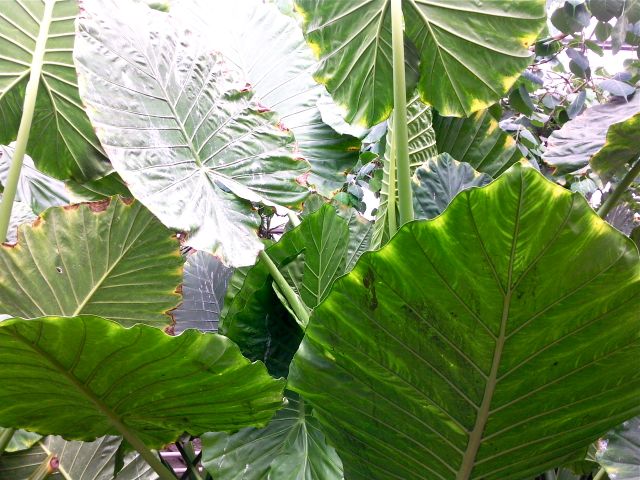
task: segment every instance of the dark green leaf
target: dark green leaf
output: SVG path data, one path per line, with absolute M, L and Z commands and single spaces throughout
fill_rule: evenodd
M 566 112 L 570 119 L 573 119 L 583 111 L 584 106 L 586 98 L 586 90 L 582 90 L 574 99 L 568 107 L 567 106 Z
M 627 83 L 614 79 L 608 79 L 599 83 L 599 87 L 615 96 L 626 97 L 632 95 L 636 92 L 635 88 Z
M 247 428 L 233 434 L 217 433 L 209 433 L 202 436 L 203 464 L 213 477 L 228 480 L 339 480 L 343 478 L 341 461 L 333 448 L 327 443 L 317 420 L 313 417 L 311 409 L 300 397 L 292 392 L 287 392 L 287 405 L 279 411 L 268 425 L 263 429 Z
M 346 479 L 457 479 L 516 480 L 530 477 L 550 468 L 584 458 L 585 447 L 612 426 L 640 411 L 636 396 L 640 383 L 635 362 L 640 354 L 640 284 L 638 251 L 633 243 L 598 217 L 580 194 L 571 194 L 533 170 L 516 165 L 490 185 L 461 192 L 439 218 L 406 224 L 383 249 L 363 255 L 352 272 L 336 281 L 329 296 L 313 313 L 305 338 L 292 364 L 288 385 L 314 406 L 314 412 L 343 461 Z
M 589 26 L 591 16 L 584 3 L 573 5 L 570 1 L 566 1 L 563 6 L 555 10 L 551 16 L 551 22 L 557 29 L 566 34 L 577 32 Z
M 262 245 L 257 235 L 259 219 L 250 202 L 272 205 L 298 206 L 308 191 L 296 179 L 308 171 L 308 164 L 294 156 L 293 136 L 276 125 L 276 116 L 250 101 L 252 93 L 243 89 L 242 74 L 218 53 L 212 53 L 209 40 L 169 14 L 154 11 L 141 4 L 132 4 L 123 9 L 113 0 L 92 0 L 84 3 L 78 24 L 79 32 L 74 54 L 81 80 L 81 93 L 99 137 L 114 166 L 133 194 L 168 227 L 189 232 L 187 243 L 197 249 L 209 251 L 217 255 L 227 264 L 236 266 L 253 264 Z
M 100 179 L 92 181 L 80 183 L 71 180 L 66 182 L 66 187 L 70 192 L 75 202 L 82 202 L 103 200 L 114 195 L 119 195 L 126 198 L 133 198 L 124 182 L 118 174 L 114 172 Z
M 509 105 L 519 112 L 527 116 L 531 115 L 535 108 L 527 90 L 522 84 L 519 87 L 513 90 L 509 96 Z
M 603 42 L 607 40 L 610 36 L 614 27 L 610 24 L 605 22 L 599 22 L 596 26 L 594 31 L 597 41 Z
M 143 323 L 160 327 L 166 326 L 172 320 L 164 312 L 176 306 L 180 298 L 175 291 L 180 283 L 183 262 L 175 236 L 158 221 L 138 202 L 128 204 L 114 198 L 111 202 L 102 202 L 65 208 L 59 207 L 48 209 L 33 226 L 25 225 L 20 228 L 16 246 L 0 246 L 0 313 L 29 318 L 50 315 L 76 316 L 82 313 L 98 315 L 115 320 L 124 325 Z
M 455 116 L 469 115 L 494 103 L 512 86 L 531 59 L 528 48 L 535 40 L 545 18 L 543 0 L 490 0 L 479 2 L 472 0 L 445 1 L 403 0 L 403 5 L 406 38 L 415 46 L 420 57 L 420 77 L 418 88 L 421 98 L 444 115 Z M 303 18 L 306 39 L 322 63 L 315 73 L 316 80 L 325 85 L 337 103 L 345 109 L 347 122 L 373 127 L 391 114 L 393 93 L 390 15 L 390 0 L 361 0 L 346 2 L 315 0 L 296 0 L 297 9 Z
M 588 6 L 592 14 L 601 22 L 607 22 L 613 18 L 621 15 L 627 0 L 588 0 Z
M 197 435 L 213 430 L 230 431 L 247 426 L 266 424 L 281 404 L 284 381 L 271 379 L 262 364 L 250 362 L 240 354 L 238 347 L 225 337 L 189 330 L 176 337 L 167 335 L 157 328 L 141 325 L 125 328 L 114 322 L 93 316 L 45 317 L 31 320 L 11 319 L 0 322 L 0 364 L 21 367 L 0 369 L 5 404 L 0 413 L 0 424 L 46 434 L 59 434 L 68 439 L 90 441 L 105 435 L 119 435 L 126 431 L 142 440 L 151 448 L 158 448 L 176 439 L 185 431 Z
M 49 29 L 43 66 L 27 150 L 40 170 L 49 175 L 62 179 L 72 178 L 84 180 L 97 178 L 110 172 L 112 168 L 105 156 L 79 98 L 76 72 L 72 58 L 74 43 L 74 23 L 78 10 L 78 2 L 74 0 L 54 0 L 53 20 Z M 0 6 L 0 71 L 0 144 L 8 144 L 16 139 L 20 121 L 26 86 L 30 75 L 32 58 L 44 11 L 44 1 L 2 0 Z
M 429 160 L 417 169 L 413 177 L 413 195 L 415 219 L 429 219 L 440 215 L 459 192 L 475 186 L 483 186 L 492 180 L 489 175 L 475 171 L 472 166 L 467 163 L 458 162 L 446 153 L 442 153 L 435 158 Z

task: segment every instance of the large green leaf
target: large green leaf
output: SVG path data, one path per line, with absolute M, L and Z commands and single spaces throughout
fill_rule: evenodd
M 277 413 L 270 424 L 263 429 L 247 428 L 233 434 L 217 433 L 209 433 L 202 436 L 203 466 L 216 478 L 231 480 L 342 480 L 342 464 L 333 447 L 327 444 L 317 419 L 313 417 L 311 409 L 301 398 L 292 392 L 287 392 L 287 405 Z
M 0 457 L 0 480 L 28 480 L 35 469 L 46 459 L 49 454 L 54 454 L 59 462 L 58 472 L 47 477 L 52 480 L 127 480 L 154 480 L 158 477 L 137 453 L 131 453 L 124 456 L 122 469 L 114 478 L 117 452 L 122 439 L 113 436 L 103 437 L 92 442 L 66 441 L 60 437 L 48 436 L 29 450 Z
M 57 178 L 91 179 L 106 174 L 112 169 L 102 150 L 79 98 L 76 72 L 72 59 L 74 43 L 74 23 L 78 10 L 78 2 L 74 0 L 55 0 L 53 18 L 48 32 L 42 72 L 27 151 L 42 171 Z M 7 144 L 16 138 L 21 117 L 26 85 L 30 75 L 32 58 L 44 11 L 44 2 L 33 0 L 3 0 L 0 4 L 0 87 L 0 144 Z
M 3 388 L 0 424 L 46 434 L 56 434 L 71 440 L 90 441 L 102 436 L 129 433 L 152 448 L 158 448 L 176 439 L 186 431 L 196 436 L 212 430 L 231 431 L 251 425 L 263 426 L 282 403 L 283 380 L 272 379 L 262 364 L 250 362 L 242 356 L 237 346 L 225 337 L 188 330 L 178 337 L 169 336 L 157 328 L 141 325 L 125 328 L 114 322 L 93 316 L 45 317 L 31 320 L 11 319 L 0 322 L 0 378 Z
M 466 189 L 485 185 L 493 179 L 488 175 L 477 172 L 467 163 L 458 162 L 447 153 L 443 153 L 434 158 L 429 160 L 417 169 L 412 180 L 414 210 L 416 219 L 429 219 L 440 215 L 447 207 L 456 195 Z
M 407 104 L 409 155 L 411 173 L 415 172 L 416 168 L 428 160 L 437 156 L 436 137 L 432 124 L 432 109 L 422 103 L 418 97 L 414 97 Z M 387 126 L 384 169 L 380 201 L 377 212 L 372 241 L 373 248 L 379 247 L 389 239 L 388 225 L 389 175 L 390 155 L 394 148 L 392 119 L 390 119 Z M 396 208 L 398 203 L 396 190 Z
M 581 194 L 573 194 L 545 179 L 536 170 L 517 165 L 485 187 L 462 191 L 439 218 L 406 224 L 382 250 L 364 254 L 352 272 L 336 281 L 328 298 L 314 310 L 305 338 L 291 366 L 288 386 L 308 400 L 344 463 L 347 479 L 522 479 L 558 465 L 582 459 L 588 445 L 614 425 L 640 411 L 636 396 L 640 383 L 636 365 L 640 349 L 640 274 L 638 252 L 632 242 L 595 215 Z
M 210 41 L 179 20 L 141 5 L 118 0 L 89 0 L 84 2 L 78 25 L 79 31 L 74 54 L 81 80 L 81 94 L 100 139 L 115 167 L 135 197 L 143 203 L 166 225 L 189 233 L 188 244 L 197 249 L 211 251 L 233 266 L 251 265 L 262 246 L 257 235 L 259 219 L 250 202 L 278 205 L 297 206 L 304 198 L 308 190 L 296 180 L 308 170 L 308 164 L 293 155 L 292 134 L 278 127 L 274 115 L 250 101 L 252 93 L 245 89 L 241 74 L 219 54 L 211 52 Z
M 175 292 L 181 281 L 182 261 L 176 237 L 158 221 L 139 202 L 129 203 L 114 199 L 110 201 L 66 207 L 56 207 L 45 211 L 34 225 L 20 226 L 17 245 L 0 246 L 0 313 L 31 318 L 47 315 L 75 316 L 82 313 L 98 315 L 115 320 L 124 325 L 142 323 L 162 327 L 172 320 L 165 313 L 179 302 L 179 295 Z
M 593 169 L 602 174 L 608 176 L 617 171 L 627 163 L 637 159 L 640 154 L 640 148 L 637 139 L 640 134 L 640 95 L 636 95 L 630 100 L 615 98 L 608 103 L 597 105 L 586 110 L 576 118 L 564 124 L 562 128 L 553 132 L 549 137 L 544 157 L 545 161 L 556 168 L 557 172 L 561 174 L 575 171 L 585 167 L 591 162 Z
M 42 173 L 36 169 L 32 159 L 25 155 L 17 188 L 17 192 L 16 199 L 30 206 L 33 212 L 37 214 L 52 206 L 59 206 L 71 203 L 69 192 L 65 188 L 65 184 L 62 182 Z M 11 164 L 14 148 L 0 145 L 0 184 L 4 187 Z
M 606 434 L 603 438 L 599 440 L 596 455 L 596 459 L 605 469 L 610 479 L 615 480 L 637 480 L 640 473 L 640 417 L 635 417 L 625 422 Z
M 403 0 L 405 34 L 420 54 L 420 77 L 418 88 L 421 98 L 446 116 L 468 115 L 494 103 L 506 93 L 530 61 L 529 47 L 535 40 L 545 20 L 545 0 L 488 0 L 481 2 L 473 0 Z M 303 18 L 306 39 L 322 62 L 314 75 L 318 82 L 325 84 L 335 101 L 344 107 L 347 121 L 371 126 L 387 119 L 393 106 L 392 58 L 390 16 L 390 0 L 359 0 L 348 2 L 313 0 L 296 0 L 296 6 Z
M 234 270 L 223 265 L 221 261 L 207 252 L 200 251 L 190 255 L 185 263 L 182 288 L 183 301 L 181 305 L 171 313 L 175 321 L 174 332 L 179 333 L 189 328 L 195 328 L 201 331 L 215 332 L 218 328 L 218 323 L 228 283 Z
M 514 139 L 500 128 L 498 122 L 488 110 L 482 110 L 466 118 L 444 117 L 434 113 L 433 126 L 436 136 L 438 153 L 448 153 L 458 161 L 467 163 L 477 170 L 495 177 L 507 170 L 511 165 L 523 158 L 521 153 Z
M 281 123 L 294 133 L 299 153 L 310 162 L 312 168 L 308 180 L 322 195 L 330 197 L 345 183 L 347 172 L 352 169 L 358 160 L 361 141 L 351 135 L 340 135 L 324 122 L 317 104 L 325 88 L 313 80 L 311 72 L 318 64 L 305 42 L 300 28 L 295 20 L 280 13 L 276 5 L 270 5 L 258 0 L 237 0 L 233 2 L 212 2 L 200 0 L 197 11 L 203 16 L 205 28 L 214 35 L 214 45 L 223 51 L 232 62 L 240 67 L 261 105 L 274 111 L 279 115 Z M 187 1 L 181 14 L 193 19 L 193 4 Z
M 313 309 L 327 296 L 334 279 L 350 270 L 366 248 L 370 234 L 370 224 L 362 221 L 353 209 L 336 211 L 336 207 L 325 205 L 317 211 L 307 216 L 300 226 L 284 234 L 278 242 L 266 249 L 267 254 L 283 274 L 292 288 L 299 294 L 307 308 Z M 230 303 L 220 324 L 220 332 L 235 341 L 249 359 L 263 359 L 273 374 L 286 376 L 290 361 L 298 346 L 302 336 L 302 331 L 289 312 L 281 303 L 272 285 L 273 281 L 265 263 L 260 261 L 248 271 L 242 286 L 232 297 L 227 299 Z

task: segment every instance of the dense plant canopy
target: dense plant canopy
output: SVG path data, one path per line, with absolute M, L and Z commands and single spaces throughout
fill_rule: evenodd
M 640 478 L 640 256 L 640 59 L 640 0 L 241 0 L 237 2 L 194 0 L 5 0 L 0 3 L 0 471 L 0 480 L 232 480 L 434 480 L 628 480 Z

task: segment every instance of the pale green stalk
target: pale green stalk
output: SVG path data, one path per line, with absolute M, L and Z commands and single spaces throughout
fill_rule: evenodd
M 389 155 L 388 174 L 387 210 L 388 223 L 389 227 L 389 237 L 393 237 L 397 231 L 396 206 L 397 191 L 396 172 L 397 174 L 395 149 L 392 148 Z M 393 133 L 392 131 L 391 139 L 393 139 Z
M 616 187 L 612 193 L 608 196 L 606 200 L 598 210 L 597 213 L 601 218 L 605 218 L 617 204 L 622 196 L 640 173 L 640 159 L 638 159 Z
M 409 156 L 408 139 L 405 70 L 403 20 L 401 0 L 391 0 L 391 9 L 393 68 L 394 103 L 393 124 L 393 148 L 395 152 L 395 157 L 400 225 L 412 221 L 414 217 Z M 392 196 L 393 192 L 389 191 Z
M 593 478 L 593 480 L 603 480 L 605 476 L 606 472 L 604 468 L 601 468 Z
M 3 198 L 0 204 L 0 241 L 6 240 L 12 209 L 16 194 L 24 157 L 29 137 L 44 58 L 46 44 L 52 17 L 55 0 L 46 0 L 43 14 L 32 60 L 30 75 L 25 91 L 25 96 L 21 119 L 11 165 L 4 188 Z
M 289 303 L 294 313 L 305 328 L 309 322 L 309 314 L 301 300 L 288 283 L 275 264 L 263 249 L 259 254 L 259 258 L 265 263 L 271 275 L 280 289 L 282 293 Z
M 287 213 L 289 219 L 293 226 L 294 227 L 295 227 L 299 226 L 301 222 L 297 214 L 294 212 L 290 210 Z

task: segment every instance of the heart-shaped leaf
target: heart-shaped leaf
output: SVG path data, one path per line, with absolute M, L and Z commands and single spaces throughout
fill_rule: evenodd
M 610 428 L 640 411 L 636 396 L 640 383 L 636 365 L 640 349 L 640 283 L 638 251 L 633 243 L 597 216 L 580 194 L 568 192 L 534 170 L 516 165 L 489 186 L 462 191 L 439 218 L 406 224 L 383 249 L 363 255 L 352 272 L 336 281 L 327 299 L 316 308 L 290 370 L 288 386 L 308 401 L 343 461 L 347 479 L 473 479 L 500 480 L 530 478 L 549 468 L 584 458 L 585 448 Z
M 166 326 L 172 319 L 164 313 L 177 305 L 180 298 L 176 290 L 181 281 L 182 259 L 176 237 L 156 219 L 139 202 L 127 203 L 117 199 L 104 202 L 47 209 L 35 224 L 20 227 L 17 244 L 0 246 L 0 313 L 31 318 L 47 315 L 75 316 L 81 314 L 93 314 L 112 319 L 124 325 L 143 323 L 160 327 Z
M 31 320 L 11 319 L 0 322 L 0 361 L 5 367 L 0 372 L 4 405 L 0 413 L 0 424 L 46 434 L 60 435 L 67 439 L 90 441 L 105 435 L 122 435 L 133 445 L 136 438 L 151 448 L 158 448 L 177 439 L 185 431 L 197 435 L 210 431 L 232 431 L 246 426 L 266 424 L 281 404 L 284 380 L 271 379 L 262 363 L 251 363 L 242 356 L 237 346 L 225 337 L 189 330 L 174 338 L 155 328 L 141 324 L 126 329 L 115 322 L 92 316 L 73 317 L 45 317 Z
M 308 171 L 308 164 L 294 156 L 291 133 L 278 127 L 274 115 L 250 101 L 252 92 L 245 91 L 241 73 L 220 54 L 211 52 L 210 42 L 177 19 L 144 6 L 120 0 L 85 0 L 79 20 L 75 58 L 81 80 L 81 94 L 98 135 L 114 166 L 133 194 L 167 226 L 189 232 L 188 244 L 199 250 L 211 251 L 232 266 L 251 265 L 262 245 L 257 236 L 259 218 L 249 202 L 297 207 L 307 194 L 307 190 L 296 179 Z
M 406 37 L 415 47 L 420 57 L 420 77 L 418 88 L 421 98 L 446 116 L 468 115 L 494 103 L 507 92 L 531 60 L 529 49 L 545 21 L 545 0 L 487 0 L 480 2 L 473 0 L 402 0 Z M 346 109 L 346 121 L 372 126 L 386 119 L 393 108 L 393 97 L 390 0 L 357 0 L 346 2 L 315 0 L 296 0 L 296 7 L 303 19 L 306 40 L 322 61 L 314 76 L 318 82 L 325 84 L 335 101 Z

